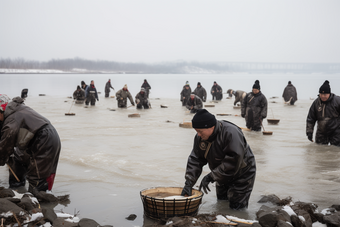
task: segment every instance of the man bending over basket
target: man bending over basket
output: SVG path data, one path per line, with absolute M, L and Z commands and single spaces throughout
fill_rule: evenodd
M 232 123 L 227 121 L 220 121 L 216 120 L 215 116 L 210 113 L 205 109 L 200 109 L 192 119 L 192 125 L 198 134 L 195 135 L 193 149 L 188 159 L 185 177 L 186 181 L 182 192 L 182 196 L 186 195 L 191 196 L 193 187 L 200 176 L 204 165 L 208 164 L 211 172 L 203 177 L 198 190 L 202 189 L 207 195 L 210 190 L 209 183 L 216 182 L 216 192 L 218 200 L 229 200 L 229 206 L 233 209 L 237 209 L 247 208 L 249 199 L 254 185 L 256 170 L 255 158 L 240 128 Z

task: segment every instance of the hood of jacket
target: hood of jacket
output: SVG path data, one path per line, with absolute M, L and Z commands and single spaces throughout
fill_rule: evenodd
M 20 97 L 17 97 L 13 98 L 11 102 L 9 102 L 4 113 L 4 118 L 6 118 L 12 114 L 18 109 L 20 105 L 24 105 L 24 99 L 23 99 Z

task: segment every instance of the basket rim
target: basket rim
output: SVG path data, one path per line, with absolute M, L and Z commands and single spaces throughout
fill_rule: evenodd
M 146 188 L 140 191 L 140 196 L 142 197 L 151 199 L 156 200 L 160 200 L 164 201 L 162 200 L 169 201 L 175 201 L 173 200 L 179 201 L 194 200 L 201 199 L 203 197 L 204 193 L 196 189 L 193 188 L 191 189 L 199 192 L 199 195 L 196 196 L 191 198 L 189 197 L 181 199 L 167 199 L 161 198 L 163 199 L 157 199 L 157 198 L 146 195 L 144 195 L 141 193 L 147 190 L 159 188 L 177 188 L 181 189 L 184 187 L 149 187 L 151 188 Z

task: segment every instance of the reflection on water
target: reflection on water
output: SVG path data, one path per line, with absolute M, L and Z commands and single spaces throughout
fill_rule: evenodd
M 191 120 L 193 115 L 187 114 L 185 108 L 182 107 L 176 92 L 176 98 L 164 98 L 156 99 L 154 89 L 150 95 L 152 108 L 148 110 L 124 109 L 117 109 L 116 99 L 106 98 L 101 95 L 95 107 L 85 108 L 81 105 L 74 105 L 71 110 L 76 116 L 65 116 L 72 104 L 65 94 L 58 97 L 46 91 L 47 96 L 35 96 L 30 91 L 26 104 L 48 118 L 56 128 L 62 140 L 62 149 L 53 192 L 57 195 L 70 194 L 71 203 L 66 206 L 58 205 L 55 209 L 61 209 L 65 212 L 73 213 L 76 209 L 82 217 L 93 218 L 102 225 L 107 224 L 118 226 L 140 226 L 153 220 L 143 219 L 143 208 L 139 192 L 144 189 L 152 187 L 184 187 L 184 175 L 188 156 L 191 152 L 195 130 L 179 127 L 179 123 Z M 200 213 L 210 212 L 223 213 L 244 218 L 255 219 L 255 213 L 261 205 L 256 202 L 265 194 L 277 194 L 281 199 L 291 195 L 294 201 L 314 202 L 323 208 L 339 202 L 340 162 L 339 147 L 319 145 L 309 142 L 305 134 L 306 118 L 312 99 L 298 100 L 295 106 L 286 106 L 281 99 L 271 99 L 268 94 L 268 117 L 280 119 L 279 125 L 271 125 L 264 120 L 265 129 L 274 133 L 266 137 L 260 132 L 243 132 L 255 156 L 257 163 L 257 175 L 248 210 L 240 212 L 230 210 L 227 201 L 217 201 L 214 185 L 211 185 L 211 192 L 203 197 Z M 207 109 L 214 114 L 222 113 L 231 114 L 231 116 L 215 116 L 220 120 L 227 120 L 245 128 L 245 120 L 237 115 L 241 114 L 239 109 L 233 109 L 233 99 L 224 99 Z M 8 171 L 3 166 L 0 170 L 0 186 L 8 187 Z M 124 219 L 132 213 L 137 215 L 137 219 L 132 222 Z M 176 77 L 168 83 L 183 83 L 186 79 Z M 139 113 L 141 118 L 128 118 L 128 114 Z M 205 165 L 202 177 L 211 171 Z M 198 188 L 201 177 L 194 187 Z M 115 108 L 117 111 L 111 111 L 107 108 Z M 192 83 L 196 80 L 191 74 Z M 169 108 L 160 108 L 165 104 Z M 253 80 L 248 85 L 252 86 Z M 237 88 L 237 83 L 232 86 Z M 80 77 L 75 78 L 80 81 Z

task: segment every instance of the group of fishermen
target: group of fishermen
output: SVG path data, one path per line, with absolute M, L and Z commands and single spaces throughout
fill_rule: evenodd
M 229 207 L 238 210 L 248 207 L 249 199 L 254 186 L 256 171 L 256 165 L 254 156 L 250 147 L 240 128 L 232 123 L 224 120 L 219 121 L 205 109 L 199 109 L 191 121 L 193 127 L 197 133 L 194 139 L 194 144 L 191 153 L 188 158 L 185 176 L 185 183 L 181 195 L 186 196 L 192 196 L 192 188 L 196 183 L 202 172 L 204 165 L 208 164 L 211 172 L 204 176 L 201 181 L 199 186 L 199 190 L 203 190 L 206 194 L 210 191 L 209 184 L 216 181 L 216 194 L 218 200 L 225 200 L 229 201 Z M 307 117 L 306 132 L 308 139 L 313 143 L 313 133 L 316 122 L 318 123 L 315 139 L 317 144 L 330 144 L 340 147 L 340 97 L 332 94 L 328 79 L 326 80 L 319 89 L 319 94 L 317 99 L 312 103 Z M 250 93 L 238 91 L 227 93 L 234 94 L 237 99 L 234 103 L 241 102 L 242 117 L 246 118 L 247 127 L 255 131 L 261 130 L 260 124 L 267 114 L 267 101 L 265 96 L 261 93 L 260 86 L 260 82 L 256 80 Z M 287 104 L 293 105 L 297 98 L 296 90 L 289 80 L 287 87 L 284 89 L 283 98 Z
M 186 196 L 191 196 L 193 187 L 202 173 L 203 166 L 208 164 L 211 171 L 200 182 L 199 189 L 206 193 L 210 192 L 209 184 L 216 181 L 216 194 L 218 200 L 228 200 L 230 208 L 238 210 L 248 207 L 249 199 L 255 182 L 256 166 L 254 155 L 241 129 L 233 123 L 224 120 L 220 121 L 205 109 L 198 109 L 192 119 L 192 126 L 197 133 L 195 136 L 192 150 L 188 158 L 185 176 L 185 182 L 181 195 Z M 34 194 L 40 191 L 51 190 L 53 185 L 59 158 L 61 145 L 59 135 L 49 120 L 24 104 L 24 98 L 16 97 L 11 100 L 7 95 L 0 94 L 0 120 L 1 124 L 0 143 L 0 166 L 7 164 L 9 168 L 9 183 L 11 188 L 25 185 L 27 179 L 29 186 L 28 190 Z M 316 143 L 340 146 L 340 97 L 333 94 L 327 79 L 319 89 L 319 97 L 311 105 L 307 119 L 306 133 L 309 140 L 313 141 L 313 132 L 315 123 L 317 122 Z M 242 116 L 246 118 L 247 124 L 251 129 L 257 131 L 259 127 L 258 123 L 265 118 L 267 113 L 267 99 L 261 92 L 260 82 L 256 80 L 249 94 L 241 93 Z M 292 86 L 290 82 L 287 86 Z M 294 98 L 289 98 L 290 102 Z
M 207 98 L 207 94 L 205 88 L 203 87 L 202 86 L 200 82 L 197 83 L 197 86 L 193 92 L 192 91 L 190 85 L 188 81 L 187 80 L 185 85 L 184 85 L 182 90 L 180 94 L 180 101 L 182 102 L 182 106 L 186 106 L 186 108 L 190 110 L 191 113 L 196 113 L 198 110 L 203 108 L 203 102 L 206 102 Z M 221 100 L 223 97 L 223 91 L 220 85 L 219 86 L 215 80 L 214 83 L 210 91 L 213 100 Z
M 132 106 L 135 106 L 135 103 L 137 104 L 137 109 L 143 109 L 141 108 L 147 109 L 151 107 L 149 100 L 149 95 L 151 88 L 149 84 L 145 78 L 140 90 L 135 97 L 135 102 L 134 101 L 131 94 L 128 89 L 127 84 L 124 85 L 123 88 L 116 92 L 117 107 L 122 108 L 127 108 L 127 99 L 129 99 Z M 98 93 L 93 81 L 92 79 L 90 85 L 86 85 L 85 81 L 81 81 L 81 87 L 78 85 L 76 90 L 74 91 L 73 96 L 76 104 L 82 104 L 85 102 L 86 107 L 90 104 L 94 107 L 96 100 L 99 102 Z M 104 92 L 105 90 L 105 98 L 110 97 L 110 89 L 114 89 L 111 83 L 110 79 L 106 82 Z

